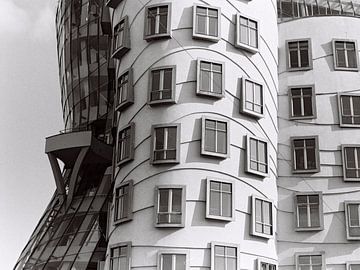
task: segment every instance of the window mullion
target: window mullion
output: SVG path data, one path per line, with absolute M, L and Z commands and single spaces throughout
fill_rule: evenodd
M 170 189 L 169 188 L 169 192 L 168 207 L 168 223 L 171 223 L 171 219 L 172 207 L 172 199 L 173 193 L 172 191 L 174 190 Z
M 358 152 L 356 147 L 354 147 L 354 156 L 355 168 L 356 176 L 358 179 L 359 175 L 359 170 L 358 163 L 359 159 Z
M 346 42 L 342 43 L 344 44 L 344 50 L 345 64 L 346 67 L 349 67 L 348 54 L 348 50 L 346 48 Z
M 309 197 L 308 195 L 306 196 L 307 200 L 307 219 L 308 227 L 311 227 L 311 221 L 310 206 Z
M 176 256 L 174 253 L 172 256 L 172 270 L 176 270 Z
M 354 97 L 350 96 L 350 106 L 351 120 L 353 125 L 354 123 L 355 118 L 354 115 L 355 117 L 354 109 L 353 98 Z
M 304 102 L 304 98 L 303 89 L 301 88 L 300 96 L 301 110 L 301 115 L 304 116 L 305 114 Z
M 300 46 L 300 42 L 297 42 L 297 49 L 298 63 L 298 67 L 301 67 L 301 55 Z
M 214 129 L 215 133 L 215 152 L 218 152 L 218 142 L 217 144 L 218 140 L 218 131 L 219 133 L 218 127 L 218 123 L 219 122 L 215 121 L 215 131 Z
M 163 145 L 164 148 L 163 150 L 164 156 L 165 161 L 167 158 L 168 140 L 168 128 L 164 128 L 164 140 L 163 144 L 164 146 Z
M 209 13 L 209 9 L 206 9 L 206 21 L 205 19 L 206 27 L 206 35 L 209 35 L 210 31 L 210 20 Z
M 358 213 L 358 224 L 360 224 L 360 206 L 358 203 L 357 207 Z M 349 212 L 349 218 L 350 216 L 350 210 Z M 351 222 L 351 217 L 349 221 L 350 222 Z M 349 223 L 350 224 L 351 226 L 351 223 Z
M 214 92 L 214 84 L 213 75 L 214 71 L 213 69 L 213 65 L 211 62 L 210 67 L 210 92 Z
M 155 34 L 159 34 L 160 28 L 160 7 L 157 7 L 155 21 Z
M 305 170 L 309 168 L 308 167 L 307 152 L 306 141 L 305 139 L 303 142 L 304 152 L 303 150 L 304 156 L 304 166 Z
M 159 80 L 160 80 L 159 84 L 160 82 L 159 87 L 159 96 L 161 100 L 163 98 L 164 82 L 164 70 L 160 70 L 160 76 Z
M 223 214 L 223 205 L 222 200 L 223 194 L 222 185 L 220 182 L 220 191 L 219 189 L 220 193 L 219 191 L 220 195 L 219 193 L 220 197 L 219 195 L 220 199 L 220 210 L 219 208 L 220 212 L 220 216 L 224 215 Z

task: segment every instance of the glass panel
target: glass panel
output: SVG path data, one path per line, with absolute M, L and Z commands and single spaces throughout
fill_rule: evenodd
M 210 205 L 209 214 L 211 215 L 215 215 L 220 216 L 220 192 L 210 191 Z
M 215 138 L 216 134 L 215 130 L 211 130 L 207 129 L 205 131 L 205 151 L 209 151 L 214 152 L 216 151 L 215 146 Z
M 159 189 L 159 212 L 168 212 L 168 208 L 169 194 L 169 190 L 167 189 Z
M 155 131 L 155 149 L 164 149 L 164 128 L 156 128 Z
M 300 228 L 304 228 L 308 227 L 307 212 L 307 207 L 305 206 L 298 206 L 298 225 Z
M 156 71 L 152 71 L 152 91 L 155 91 L 160 89 L 160 71 L 158 70 Z
M 182 200 L 182 190 L 180 189 L 172 189 L 172 212 L 181 212 Z
M 186 255 L 181 255 L 177 254 L 176 257 L 176 263 L 175 270 L 185 270 L 186 268 Z
M 209 35 L 213 36 L 217 36 L 218 34 L 218 20 L 216 16 L 216 18 L 212 17 L 210 17 L 209 20 Z
M 318 205 L 314 206 L 310 206 L 310 215 L 311 223 L 311 227 L 319 227 L 320 225 L 320 216 L 319 209 Z
M 163 89 L 172 89 L 172 69 L 168 69 L 164 70 L 164 78 Z
M 218 134 L 217 143 L 217 152 L 219 153 L 226 154 L 227 152 L 227 137 L 226 132 L 217 131 L 219 132 L 216 133 Z
M 168 140 L 167 145 L 168 143 L 167 149 L 174 149 L 176 148 L 177 136 L 177 128 L 175 127 L 171 127 L 167 128 L 168 130 Z
M 161 266 L 163 266 L 162 270 L 172 270 L 172 256 L 174 255 L 168 254 L 163 254 L 162 257 L 163 265 Z
M 222 216 L 229 217 L 233 216 L 232 215 L 232 205 L 231 194 L 225 193 L 223 193 L 222 200 Z

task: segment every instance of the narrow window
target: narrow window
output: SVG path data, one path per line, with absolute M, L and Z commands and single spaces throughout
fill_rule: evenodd
M 235 46 L 241 48 L 245 49 L 251 52 L 257 52 L 259 47 L 259 22 L 256 20 L 239 14 L 237 15 L 236 32 L 236 41 Z
M 258 262 L 257 267 L 258 265 L 257 270 L 277 270 L 277 264 L 272 261 L 267 259 L 261 258 L 263 259 L 258 258 L 260 259 L 257 259 L 257 264 Z
M 180 124 L 174 124 L 170 125 L 156 125 L 152 127 L 152 152 L 151 161 L 153 164 L 164 163 L 178 163 L 180 154 Z
M 294 87 L 290 88 L 289 93 L 291 110 L 290 113 L 290 118 L 293 119 L 308 119 L 315 118 L 315 101 L 314 88 L 311 86 L 307 86 L 305 87 Z
M 167 4 L 146 7 L 146 13 L 145 11 L 146 16 L 145 21 L 145 39 L 148 40 L 156 38 L 166 37 L 170 37 L 170 22 L 171 12 L 170 14 L 171 7 L 171 3 Z
M 197 88 L 197 94 L 210 96 L 220 98 L 224 96 L 224 63 L 220 62 L 212 62 L 205 60 L 198 59 L 197 65 L 198 65 Z
M 297 253 L 295 254 L 296 260 L 296 270 L 324 270 L 325 268 L 323 253 L 321 252 L 317 252 L 315 253 Z
M 126 71 L 118 78 L 116 92 L 116 110 L 121 111 L 127 107 L 134 103 L 133 87 L 132 76 L 132 69 L 129 69 Z
M 228 130 L 229 126 L 229 122 L 227 121 L 203 117 L 202 120 L 202 129 L 201 150 L 201 154 L 205 155 L 214 156 L 218 157 L 225 158 L 229 156 L 229 134 Z
M 262 176 L 267 176 L 268 174 L 268 145 L 266 141 L 256 137 L 248 136 L 247 137 L 247 151 L 246 170 L 247 172 L 255 174 Z
M 318 137 L 316 136 L 314 137 L 295 137 L 291 138 L 293 151 L 293 173 L 302 173 L 319 172 L 319 160 Z
M 170 67 L 165 67 L 152 69 L 150 72 L 150 87 L 149 100 L 149 104 L 153 104 L 173 102 L 175 101 L 175 94 L 176 78 L 175 80 L 176 70 L 174 65 Z
M 323 228 L 322 194 L 320 193 L 311 193 L 307 194 L 303 193 L 300 193 L 295 195 L 296 213 L 296 230 L 300 231 L 303 230 L 322 230 Z
M 119 165 L 131 160 L 133 160 L 134 156 L 134 140 L 135 124 L 131 123 L 120 130 L 118 134 L 117 151 L 117 165 Z
M 130 220 L 132 219 L 132 201 L 133 185 L 133 181 L 131 180 L 122 184 L 116 188 L 115 189 L 115 200 L 114 219 L 115 223 L 118 223 Z
M 252 196 L 252 221 L 251 234 L 257 236 L 268 238 L 270 238 L 273 234 L 273 203 L 269 200 L 263 198 L 255 197 L 257 196 Z
M 220 21 L 221 9 L 216 7 L 210 7 L 202 5 L 194 5 L 193 28 L 193 37 L 195 38 L 204 39 L 212 41 L 218 41 L 220 38 Z
M 360 261 L 355 261 L 357 262 L 347 262 L 346 265 L 347 265 L 346 270 L 360 270 Z
M 358 201 L 345 201 L 344 203 L 345 207 L 346 223 L 347 229 L 346 227 L 347 235 L 347 239 L 350 240 L 356 240 L 360 239 L 360 202 Z
M 357 46 L 356 41 L 334 40 L 333 41 L 334 63 L 334 69 L 337 70 L 352 70 L 357 71 L 358 69 L 358 61 Z
M 112 57 L 119 59 L 130 49 L 129 27 L 128 22 L 128 17 L 126 16 L 114 27 L 113 48 L 113 52 Z
M 288 70 L 292 71 L 303 70 L 307 70 L 312 68 L 312 63 L 311 44 L 309 39 L 305 40 L 287 41 L 287 48 Z
M 234 206 L 233 183 L 229 181 L 214 179 L 207 179 L 207 193 L 206 216 L 207 218 L 224 220 L 229 221 L 233 220 L 234 218 L 233 214 L 234 210 Z
M 130 270 L 130 262 L 129 260 L 131 252 L 131 245 L 130 241 L 125 243 L 121 243 L 116 245 L 117 246 L 110 247 L 110 270 Z
M 344 145 L 342 146 L 343 158 L 343 164 L 344 180 L 353 180 L 357 181 L 360 180 L 360 145 Z
M 233 244 L 220 243 L 212 242 L 211 245 L 211 270 L 236 270 L 240 268 L 238 266 L 239 262 L 239 253 L 238 246 Z
M 185 186 L 158 186 L 156 189 L 156 227 L 183 227 L 185 218 Z
M 263 85 L 260 83 L 245 77 L 243 78 L 242 79 L 242 89 L 241 108 L 241 112 L 245 113 L 252 116 L 259 118 L 264 116 L 264 96 Z
M 339 108 L 340 116 L 339 114 L 340 122 L 340 126 L 343 127 L 360 127 L 360 95 L 351 95 L 339 94 L 338 96 L 339 104 Z
M 158 270 L 186 270 L 187 268 L 187 260 L 188 252 L 186 251 L 175 251 L 171 250 L 173 251 L 160 251 L 158 255 Z

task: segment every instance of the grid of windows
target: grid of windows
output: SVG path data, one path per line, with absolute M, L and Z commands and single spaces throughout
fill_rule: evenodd
M 345 127 L 360 127 L 360 95 L 350 95 L 340 94 L 338 95 L 339 105 L 339 110 L 340 126 Z
M 122 111 L 125 108 L 129 106 L 134 103 L 133 87 L 132 76 L 132 69 L 129 69 L 123 73 L 118 79 L 117 83 L 116 96 L 116 110 Z
M 197 94 L 206 95 L 221 98 L 224 94 L 224 63 L 204 60 L 199 59 L 197 64 L 198 68 L 197 85 Z
M 112 57 L 119 59 L 130 49 L 130 42 L 129 31 L 128 18 L 126 15 L 114 28 L 114 36 L 113 41 L 114 39 L 113 46 L 113 52 Z
M 129 260 L 131 251 L 131 245 L 130 241 L 125 243 L 121 243 L 118 245 L 111 247 L 110 248 L 110 270 L 129 270 L 130 268 L 130 264 Z
M 334 65 L 335 70 L 353 70 L 357 71 L 358 69 L 358 63 L 357 46 L 355 41 L 345 40 L 333 40 L 334 63 Z
M 162 163 L 178 163 L 180 154 L 180 124 L 174 124 L 170 125 L 156 125 L 152 127 L 152 142 L 151 161 L 153 164 Z
M 132 217 L 132 198 L 133 186 L 133 182 L 132 180 L 124 183 L 115 189 L 115 202 L 114 219 L 115 223 L 117 223 L 130 220 Z
M 149 103 L 152 104 L 162 103 L 169 102 L 174 102 L 175 96 L 175 90 L 176 82 L 175 78 L 176 72 L 175 66 L 164 67 L 152 69 L 150 72 L 150 84 Z
M 350 240 L 356 240 L 360 239 L 360 201 L 345 201 L 344 203 L 345 207 L 346 225 L 347 239 Z
M 288 49 L 287 55 L 288 61 L 287 66 L 288 64 L 288 70 L 294 70 L 292 71 L 301 70 L 307 70 L 312 68 L 312 62 L 311 45 L 310 40 L 297 40 L 295 41 L 287 41 L 287 51 Z
M 155 38 L 168 37 L 170 36 L 171 19 L 170 21 L 171 13 L 170 14 L 171 9 L 171 3 L 167 4 L 146 7 L 146 13 L 145 11 L 146 16 L 145 21 L 145 38 L 146 40 Z
M 195 38 L 208 39 L 206 40 L 218 41 L 220 38 L 220 21 L 221 9 L 216 7 L 211 7 L 200 5 L 194 5 L 194 14 L 193 23 L 194 21 L 193 30 L 193 37 Z
M 135 124 L 131 123 L 120 130 L 118 134 L 117 151 L 117 164 L 119 165 L 124 163 L 133 159 L 134 155 L 134 140 Z
M 236 42 L 235 46 L 241 48 L 248 50 L 251 52 L 255 52 L 258 50 L 259 44 L 259 23 L 257 20 L 238 14 L 237 13 L 236 34 Z
M 353 180 L 357 181 L 360 180 L 360 145 L 344 145 L 342 146 L 343 158 L 343 166 L 344 180 Z
M 227 121 L 203 117 L 202 120 L 202 131 L 201 150 L 201 154 L 206 155 L 214 156 L 224 158 L 228 157 L 229 151 L 229 134 L 228 130 L 229 126 L 229 122 Z
M 264 115 L 264 96 L 263 85 L 260 83 L 255 81 L 248 78 L 243 78 L 242 81 L 242 91 L 241 108 L 241 112 L 257 117 L 263 117 Z
M 160 251 L 158 257 L 159 255 L 158 262 L 158 270 L 186 270 L 187 268 L 187 263 L 186 265 L 187 257 L 188 255 L 186 251 L 183 252 L 179 251 Z
M 227 220 L 228 221 L 233 220 L 234 202 L 233 187 L 233 183 L 229 181 L 213 179 L 207 179 L 207 203 L 206 208 L 207 206 L 206 216 L 207 218 Z
M 246 171 L 255 174 L 263 176 L 267 176 L 268 174 L 268 146 L 267 142 L 259 138 L 254 137 L 250 136 L 247 136 L 247 152 L 246 167 Z
M 322 199 L 322 193 L 300 193 L 295 195 L 296 221 L 296 230 L 300 231 L 303 230 L 323 230 L 323 223 L 322 218 L 323 220 Z
M 306 86 L 302 87 L 294 87 L 290 88 L 289 92 L 290 102 L 290 118 L 293 119 L 308 119 L 315 118 L 316 113 L 315 108 L 315 101 L 314 88 L 311 86 Z
M 319 172 L 319 163 L 318 137 L 316 136 L 314 137 L 295 137 L 291 138 L 293 151 L 293 172 L 296 173 Z
M 316 253 L 310 254 L 312 253 L 306 254 L 298 253 L 294 256 L 296 256 L 296 270 L 324 270 L 325 264 L 324 266 L 323 258 L 323 254 L 321 253 Z
M 252 227 L 251 229 L 252 235 L 268 238 L 272 236 L 273 234 L 273 206 L 272 201 L 254 196 L 252 198 Z
M 216 243 L 212 242 L 211 245 L 211 257 L 212 261 L 211 266 L 211 270 L 235 270 L 239 269 L 238 266 L 239 254 L 238 256 L 239 251 L 237 245 L 229 244 Z

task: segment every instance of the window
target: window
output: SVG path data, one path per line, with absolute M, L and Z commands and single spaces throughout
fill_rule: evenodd
M 301 231 L 322 230 L 323 228 L 323 215 L 322 196 L 322 192 L 313 192 L 311 193 L 297 193 L 295 196 L 295 208 L 296 222 L 295 226 L 297 231 Z
M 173 185 L 169 186 L 156 186 L 156 219 L 155 227 L 184 227 L 185 219 L 185 205 L 186 195 L 185 186 L 176 186 Z
M 238 245 L 233 244 L 223 243 L 212 242 L 211 245 L 211 270 L 236 270 L 240 269 L 239 266 L 239 250 Z
M 346 227 L 347 239 L 350 240 L 359 240 L 360 238 L 360 201 L 346 201 L 344 202 L 346 221 Z
M 158 265 L 157 270 L 185 270 L 189 267 L 187 267 L 187 262 L 189 254 L 189 252 L 184 250 L 165 250 L 163 251 L 159 251 L 158 256 Z
M 320 171 L 319 164 L 319 157 L 318 136 L 312 137 L 293 137 L 291 138 L 293 154 L 293 173 L 311 173 Z
M 201 5 L 195 4 L 193 10 L 193 37 L 196 38 L 208 40 L 213 41 L 218 41 L 220 38 L 220 30 L 221 26 L 220 23 L 221 9 L 217 7 L 212 7 Z
M 133 160 L 134 156 L 134 140 L 135 124 L 131 123 L 120 130 L 118 134 L 117 151 L 117 165 L 119 165 L 131 160 Z
M 257 259 L 257 270 L 277 270 L 277 266 L 275 262 L 272 261 L 264 258 L 260 259 L 261 258 Z
M 169 163 L 179 163 L 180 153 L 180 124 L 168 124 L 164 125 L 156 125 L 152 126 L 152 140 L 151 161 L 152 164 Z
M 351 95 L 339 94 L 338 96 L 339 108 L 339 112 L 340 126 L 343 127 L 360 127 L 360 95 Z
M 253 116 L 260 118 L 264 116 L 264 96 L 263 85 L 260 83 L 245 77 L 243 78 L 242 79 L 242 91 L 241 106 L 241 110 L 240 112 Z
M 228 133 L 229 125 L 229 121 L 203 117 L 202 120 L 202 129 L 201 150 L 201 154 L 223 158 L 229 157 L 229 131 Z
M 346 270 L 360 270 L 360 261 L 356 261 L 352 262 L 347 262 L 346 265 Z
M 342 145 L 343 165 L 343 170 L 344 180 L 351 181 L 359 181 L 360 179 L 360 145 Z
M 121 111 L 127 107 L 134 103 L 133 86 L 132 73 L 132 69 L 128 69 L 119 77 L 117 82 L 116 97 L 116 110 Z
M 256 137 L 248 136 L 247 137 L 247 149 L 246 170 L 247 172 L 255 174 L 262 176 L 268 176 L 269 169 L 268 168 L 268 144 L 266 141 Z
M 290 88 L 289 92 L 290 104 L 290 119 L 311 119 L 316 117 L 315 95 L 313 86 L 299 86 Z
M 234 220 L 234 195 L 233 182 L 231 181 L 215 179 L 209 179 L 208 177 L 207 182 L 206 214 L 206 218 L 217 219 L 223 220 L 230 221 Z
M 295 256 L 296 266 L 296 270 L 325 270 L 324 253 L 325 252 L 314 252 L 310 253 L 296 253 Z
M 133 181 L 131 180 L 125 182 L 119 186 L 115 188 L 114 218 L 115 225 L 116 224 L 122 222 L 127 221 L 132 219 L 132 207 Z
M 237 13 L 236 32 L 236 38 L 235 47 L 241 48 L 247 50 L 251 52 L 257 52 L 259 47 L 259 23 L 257 20 L 238 14 Z
M 125 242 L 123 243 L 117 244 L 113 246 L 110 246 L 110 270 L 130 270 L 130 266 L 131 246 L 131 242 Z
M 164 67 L 151 69 L 150 74 L 150 83 L 149 104 L 167 103 L 168 102 L 172 103 L 175 102 L 175 98 L 176 76 L 176 70 L 175 66 L 167 66 L 169 67 Z
M 286 41 L 287 51 L 287 67 L 289 71 L 293 71 L 306 70 L 312 69 L 312 62 L 311 43 L 310 39 L 306 39 L 302 40 L 296 40 Z
M 252 219 L 251 234 L 255 236 L 270 238 L 274 234 L 273 229 L 273 204 L 270 200 L 262 198 L 256 196 L 252 196 Z
M 110 7 L 115 9 L 123 0 L 107 0 L 106 2 L 106 6 Z
M 222 98 L 224 95 L 224 63 L 220 62 L 209 61 L 200 59 L 197 59 L 197 95 L 205 95 L 214 97 L 218 98 Z
M 129 32 L 128 17 L 126 16 L 114 27 L 113 48 L 113 52 L 112 57 L 114 58 L 121 59 L 121 58 L 130 48 L 130 39 Z
M 357 71 L 358 69 L 358 53 L 356 41 L 352 40 L 338 40 L 334 39 L 333 42 L 334 67 L 335 70 L 344 70 Z
M 156 5 L 146 7 L 145 16 L 145 30 L 144 39 L 147 40 L 166 37 L 170 37 L 171 25 L 171 2 L 166 4 Z

